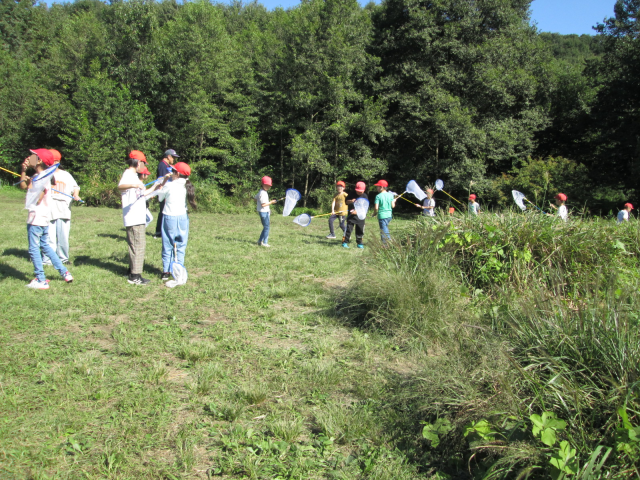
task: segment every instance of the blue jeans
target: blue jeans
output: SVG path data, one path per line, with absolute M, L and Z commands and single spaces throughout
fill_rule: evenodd
M 258 212 L 260 216 L 263 227 L 261 234 L 258 241 L 258 244 L 268 244 L 268 240 L 270 228 L 270 212 Z
M 36 226 L 27 224 L 27 228 L 29 247 L 29 253 L 34 266 L 34 273 L 39 282 L 44 282 L 46 278 L 43 267 L 43 263 L 42 254 L 46 255 L 51 261 L 62 277 L 67 271 L 57 254 L 50 246 L 48 232 L 49 227 Z
M 163 215 L 162 220 L 161 232 L 162 238 L 162 254 L 163 272 L 169 272 L 172 257 L 175 243 L 177 249 L 176 262 L 184 266 L 184 260 L 186 248 L 188 240 L 189 228 L 189 218 L 187 214 L 177 216 L 171 216 Z
M 380 228 L 381 230 L 381 239 L 383 243 L 384 244 L 387 240 L 391 238 L 388 226 L 392 219 L 392 217 L 382 219 L 378 219 Z

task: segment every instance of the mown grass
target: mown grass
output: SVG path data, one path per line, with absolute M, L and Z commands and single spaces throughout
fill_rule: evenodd
M 193 214 L 186 264 L 190 276 L 187 286 L 171 289 L 161 286 L 160 242 L 148 236 L 145 273 L 153 282 L 148 288 L 134 287 L 126 283 L 127 247 L 119 209 L 74 207 L 71 240 L 73 284 L 67 285 L 50 269 L 51 289 L 43 292 L 23 288 L 33 275 L 28 256 L 22 194 L 2 189 L 3 227 L 0 237 L 1 258 L 0 387 L 0 478 L 9 478 L 261 478 L 423 478 L 429 474 L 413 461 L 415 442 L 402 442 L 406 416 L 389 399 L 396 384 L 411 376 L 426 354 L 400 349 L 394 339 L 345 326 L 334 316 L 334 296 L 348 285 L 369 257 L 368 251 L 342 250 L 337 242 L 326 240 L 326 221 L 315 221 L 306 229 L 293 225 L 290 218 L 272 217 L 271 250 L 254 246 L 261 228 L 256 215 Z M 368 247 L 379 232 L 373 220 L 365 238 Z M 391 227 L 401 230 L 402 220 Z

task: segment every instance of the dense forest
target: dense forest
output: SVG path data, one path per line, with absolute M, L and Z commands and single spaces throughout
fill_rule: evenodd
M 595 27 L 594 36 L 543 34 L 529 24 L 530 0 L 387 0 L 362 7 L 356 0 L 303 0 L 296 8 L 268 10 L 258 2 L 222 4 L 206 2 L 81 0 L 51 7 L 28 0 L 0 2 L 0 165 L 14 170 L 31 147 L 57 148 L 94 203 L 109 197 L 98 193 L 111 190 L 123 168 L 126 151 L 139 148 L 155 163 L 165 148 L 174 148 L 191 164 L 201 185 L 243 199 L 263 173 L 273 176 L 279 187 L 297 187 L 310 207 L 323 200 L 335 179 L 370 181 L 384 175 L 397 189 L 413 177 L 423 184 L 444 178 L 449 192 L 464 196 L 471 188 L 487 206 L 505 203 L 512 187 L 536 196 L 560 189 L 569 195 L 571 206 L 604 213 L 637 196 L 640 167 L 639 29 L 636 17 L 640 0 L 617 0 L 614 17 Z

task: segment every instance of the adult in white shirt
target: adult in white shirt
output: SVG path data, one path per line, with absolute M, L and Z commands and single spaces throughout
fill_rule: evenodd
M 631 203 L 626 203 L 621 211 L 619 211 L 617 218 L 617 223 L 620 224 L 624 222 L 628 222 L 631 211 L 634 207 Z
M 53 181 L 51 195 L 52 199 L 51 204 L 51 216 L 49 232 L 49 244 L 55 250 L 63 264 L 69 262 L 69 240 L 71 221 L 71 214 L 70 205 L 72 200 L 80 200 L 79 195 L 80 188 L 71 174 L 58 167 L 53 176 Z M 54 149 L 49 149 L 53 156 L 55 164 L 59 164 L 61 159 L 61 153 Z M 48 257 L 44 256 L 43 261 L 44 265 L 53 265 Z
M 568 218 L 568 210 L 565 204 L 567 200 L 567 196 L 563 193 L 559 193 L 554 197 L 555 201 L 555 205 L 550 203 L 550 207 L 557 210 L 557 216 L 566 222 Z
M 126 160 L 128 167 L 123 174 L 118 186 L 122 196 L 123 221 L 126 229 L 129 248 L 129 270 L 128 283 L 136 285 L 148 285 L 150 281 L 142 277 L 146 247 L 145 231 L 146 227 L 146 194 L 151 193 L 159 184 L 154 184 L 150 189 L 146 190 L 138 175 L 146 166 L 146 157 L 142 151 L 134 150 L 129 153 Z
M 161 281 L 168 281 L 171 274 L 169 270 L 175 249 L 175 261 L 183 267 L 189 232 L 189 220 L 186 203 L 188 201 L 192 208 L 196 209 L 194 185 L 188 180 L 191 173 L 189 165 L 184 162 L 178 162 L 173 167 L 175 173 L 166 175 L 162 185 L 162 189 L 157 196 L 163 207 L 163 214 L 161 227 L 162 243 L 162 255 L 163 271 Z M 166 182 L 171 178 L 171 183 Z

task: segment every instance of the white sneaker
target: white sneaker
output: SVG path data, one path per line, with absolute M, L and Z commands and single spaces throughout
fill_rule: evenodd
M 27 288 L 36 289 L 40 290 L 44 290 L 49 289 L 49 281 L 47 280 L 43 281 L 45 282 L 40 282 L 37 278 L 35 278 L 28 284 L 24 286 Z

